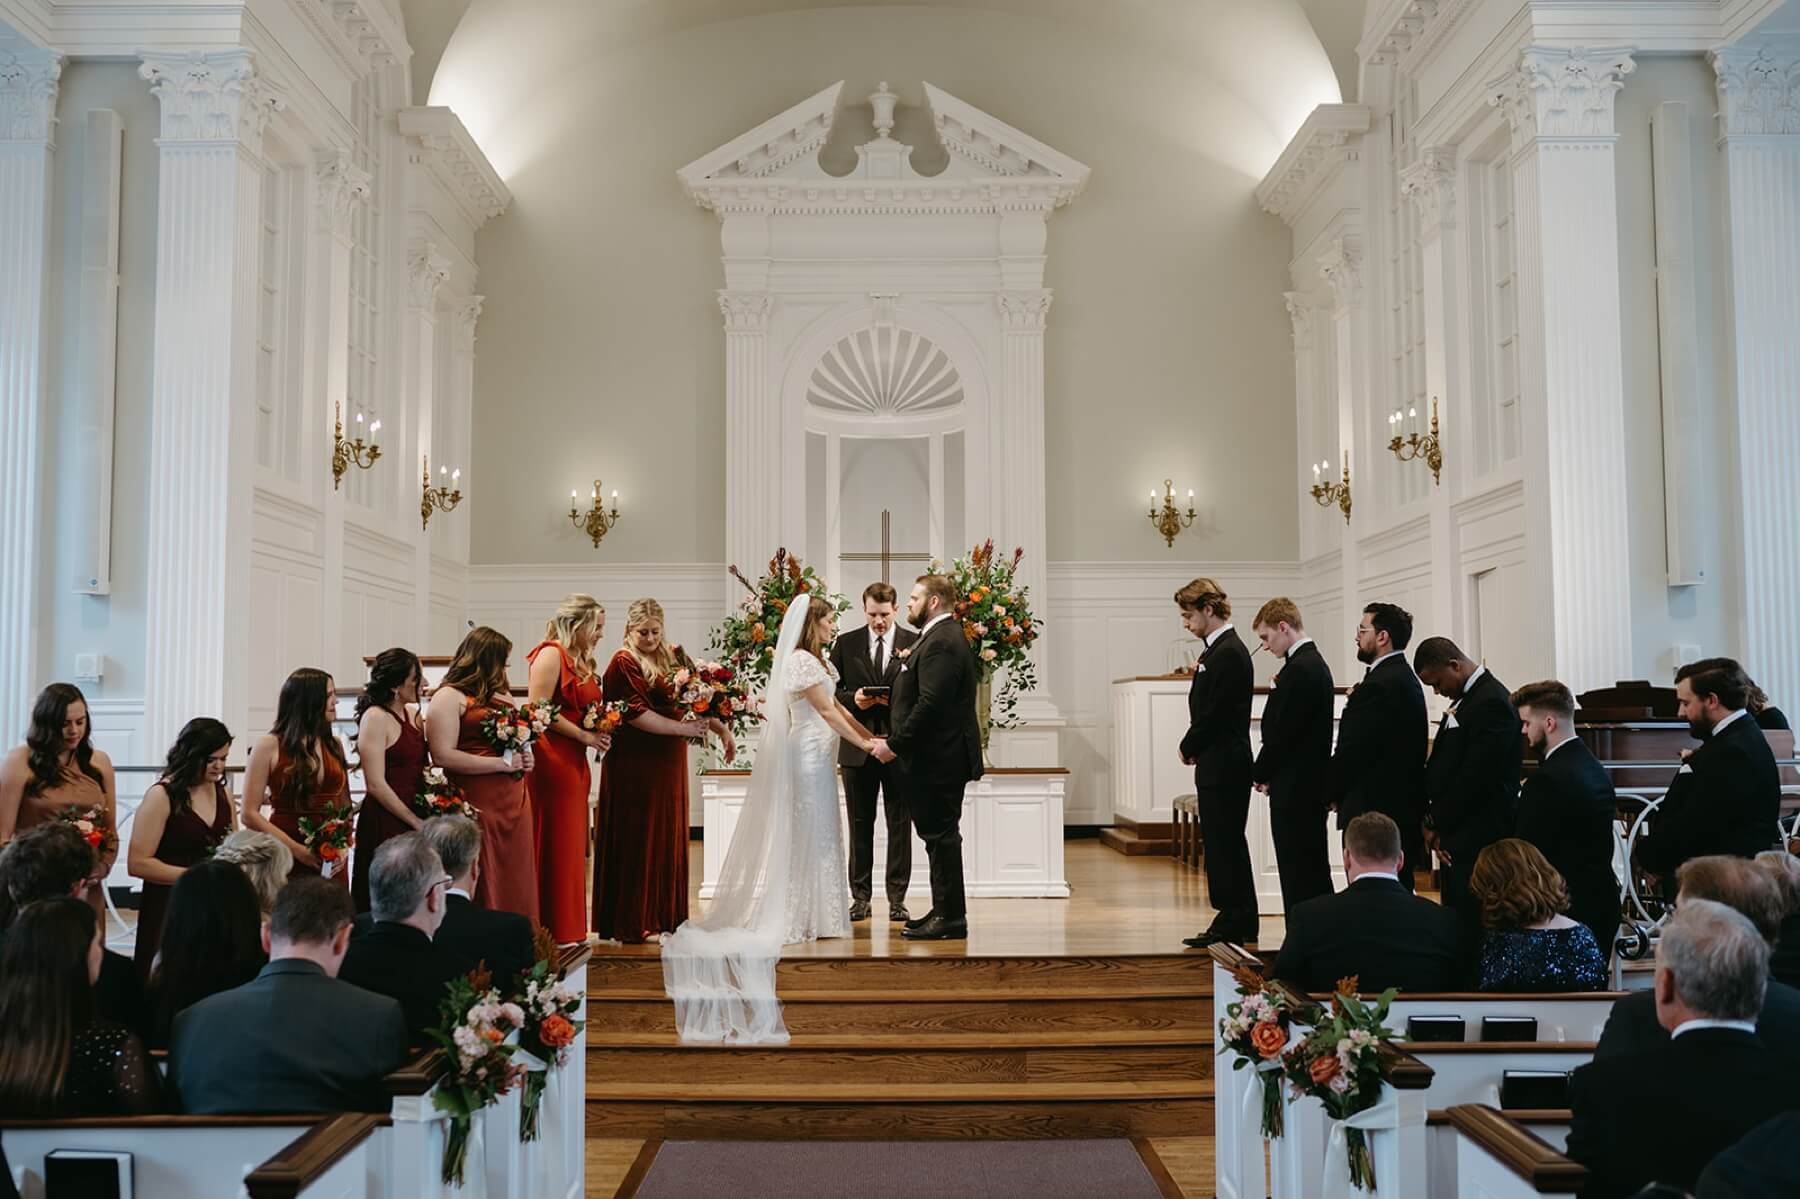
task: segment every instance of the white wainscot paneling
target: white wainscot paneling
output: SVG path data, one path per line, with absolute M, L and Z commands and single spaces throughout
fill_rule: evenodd
M 363 659 L 394 646 L 413 646 L 417 644 L 415 548 L 408 543 L 360 525 L 347 523 L 344 530 L 344 562 L 341 598 L 340 660 L 329 667 L 344 685 L 361 685 L 367 679 Z
M 256 648 L 247 665 L 250 730 L 232 730 L 242 739 L 270 726 L 281 681 L 296 667 L 320 664 L 323 644 L 322 564 L 320 546 L 323 525 L 319 511 L 281 494 L 260 488 L 255 492 L 248 621 L 250 644 Z
M 434 555 L 431 562 L 431 589 L 426 639 L 420 652 L 427 656 L 446 656 L 451 654 L 467 629 L 468 568 L 465 562 Z
M 1431 558 L 1431 533 L 1429 516 L 1408 520 L 1359 541 L 1360 559 L 1358 594 L 1363 602 L 1385 602 L 1398 604 L 1414 615 L 1416 639 L 1432 633 L 1423 626 L 1430 623 L 1433 597 L 1433 564 Z
M 1551 673 L 1550 646 L 1546 638 L 1533 636 L 1526 547 L 1523 484 L 1514 482 L 1463 502 L 1453 510 L 1459 595 L 1458 629 L 1462 630 L 1465 651 L 1488 666 L 1505 684 L 1514 687 Z

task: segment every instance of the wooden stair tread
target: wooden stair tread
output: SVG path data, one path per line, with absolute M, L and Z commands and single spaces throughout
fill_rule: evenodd
M 784 1005 L 839 1003 L 916 1003 L 937 1002 L 1012 1003 L 1022 1001 L 1087 1001 L 1105 999 L 1126 1003 L 1136 1000 L 1211 998 L 1186 988 L 1171 986 L 1121 992 L 1115 988 L 1034 988 L 1028 993 L 993 991 L 985 993 L 963 989 L 952 993 L 940 988 L 901 989 L 785 990 L 778 985 L 777 996 Z M 662 988 L 614 987 L 601 990 L 589 990 L 589 1005 L 622 1002 L 668 1002 L 668 996 Z
M 1187 1029 L 1029 1031 L 1001 1034 L 989 1032 L 957 1033 L 874 1033 L 847 1035 L 823 1033 L 794 1033 L 786 1050 L 921 1049 L 988 1051 L 1015 1048 L 1086 1046 L 1126 1046 L 1193 1047 L 1213 1051 L 1209 1028 L 1200 1036 Z M 611 1049 L 676 1049 L 696 1053 L 748 1052 L 767 1047 L 683 1043 L 672 1030 L 604 1030 L 604 1043 L 589 1040 L 589 1056 Z
M 793 1085 L 747 1084 L 711 1085 L 699 1094 L 689 1084 L 615 1083 L 588 1083 L 586 1099 L 603 1102 L 670 1101 L 685 1104 L 706 1104 L 740 1102 L 778 1102 L 787 1104 L 880 1103 L 1032 1102 L 1211 1098 L 1214 1089 L 1211 1079 L 1199 1080 L 997 1084 L 993 1083 L 937 1084 L 927 1086 L 847 1084 L 806 1084 L 799 1094 Z

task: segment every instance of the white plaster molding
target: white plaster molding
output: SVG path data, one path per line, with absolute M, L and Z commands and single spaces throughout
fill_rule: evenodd
M 397 114 L 398 130 L 409 140 L 409 162 L 426 170 L 463 210 L 473 229 L 479 229 L 486 221 L 503 213 L 510 205 L 512 197 L 509 189 L 456 114 L 446 106 L 402 108 Z
M 455 299 L 452 306 L 454 321 L 453 348 L 464 353 L 472 353 L 475 346 L 478 321 L 482 311 L 485 297 L 479 293 Z
M 371 194 L 372 177 L 370 173 L 355 165 L 349 152 L 341 149 L 323 151 L 317 156 L 314 177 L 314 200 L 320 228 L 342 237 L 350 237 L 352 213 L 358 206 L 367 202 Z
M 1005 328 L 1009 332 L 1043 332 L 1047 323 L 1047 314 L 1053 299 L 1053 294 L 1050 289 L 1033 289 L 1021 291 L 998 292 L 997 300 Z
M 1309 202 L 1328 184 L 1344 163 L 1358 160 L 1361 135 L 1368 131 L 1373 116 L 1366 105 L 1326 104 L 1317 106 L 1293 137 L 1255 191 L 1260 208 L 1292 225 Z
M 1447 145 L 1424 147 L 1416 161 L 1399 172 L 1400 192 L 1416 206 L 1426 235 L 1456 225 L 1456 147 Z
M 288 6 L 304 20 L 339 65 L 353 78 L 358 78 L 379 67 L 403 63 L 409 60 L 411 53 L 399 14 L 383 0 L 288 0 Z
M 1285 291 L 1283 296 L 1292 327 L 1292 334 L 1296 349 L 1303 349 L 1312 345 L 1313 323 L 1312 308 L 1309 299 L 1304 293 L 1296 291 Z
M 1582 139 L 1615 137 L 1615 97 L 1625 79 L 1636 67 L 1629 48 L 1563 48 L 1532 45 L 1523 50 L 1516 68 L 1489 84 L 1489 103 L 1502 109 L 1512 127 L 1515 147 L 1537 138 Z
M 1362 270 L 1363 262 L 1360 239 L 1351 235 L 1339 234 L 1317 258 L 1320 274 L 1331 288 L 1336 305 L 1340 310 L 1350 308 L 1361 298 L 1363 283 Z
M 955 157 L 993 174 L 1016 178 L 1045 176 L 1063 183 L 1055 203 L 1060 204 L 1073 199 L 1085 185 L 1091 170 L 1085 165 L 928 83 L 923 85 L 936 130 L 943 145 Z
M 722 289 L 718 293 L 718 302 L 728 333 L 766 332 L 773 297 L 767 292 L 747 292 Z
M 826 141 L 835 119 L 838 98 L 844 85 L 840 80 L 684 167 L 677 173 L 691 196 L 706 184 L 739 179 L 764 178 L 816 153 Z
M 18 49 L 0 51 L 0 142 L 39 142 L 53 145 L 56 101 L 64 59 L 61 55 L 47 51 Z
M 166 141 L 222 142 L 239 141 L 256 146 L 267 123 L 287 106 L 284 98 L 258 76 L 254 53 L 245 49 L 214 51 L 192 51 L 185 54 L 148 53 L 142 56 L 139 77 L 149 82 L 161 108 L 161 138 Z
M 409 248 L 407 260 L 408 300 L 410 306 L 429 312 L 434 311 L 438 294 L 448 281 L 451 265 L 451 259 L 440 252 L 435 244 L 428 241 L 416 241 Z
M 1781 45 L 1769 44 L 1722 49 L 1709 56 L 1717 76 L 1718 116 L 1721 136 L 1788 135 L 1800 134 L 1800 46 L 1790 43 Z

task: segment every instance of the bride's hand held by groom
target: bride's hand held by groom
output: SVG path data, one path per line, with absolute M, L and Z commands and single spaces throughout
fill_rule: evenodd
M 869 753 L 879 761 L 885 764 L 896 760 L 897 756 L 890 748 L 885 738 L 872 738 L 866 748 Z

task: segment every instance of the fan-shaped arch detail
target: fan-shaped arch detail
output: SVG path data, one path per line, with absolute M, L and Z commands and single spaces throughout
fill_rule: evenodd
M 822 409 L 853 414 L 891 414 L 939 411 L 960 405 L 964 395 L 961 377 L 947 354 L 931 340 L 911 330 L 895 326 L 872 326 L 845 336 L 827 350 L 812 373 L 807 390 L 807 402 Z

